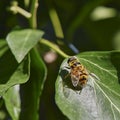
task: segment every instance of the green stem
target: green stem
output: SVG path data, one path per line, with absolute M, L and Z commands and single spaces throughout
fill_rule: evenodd
M 32 4 L 31 8 L 31 12 L 32 16 L 29 21 L 30 23 L 31 28 L 36 29 L 37 27 L 37 12 L 38 4 L 38 0 L 32 0 L 32 2 L 31 6 Z
M 57 45 L 45 39 L 41 39 L 39 42 L 49 47 L 55 51 L 63 57 L 66 58 L 70 56 L 68 55 L 61 50 L 60 49 Z
M 12 1 L 12 6 L 10 8 L 11 11 L 16 14 L 18 13 L 22 15 L 27 18 L 30 18 L 31 17 L 31 13 L 30 13 L 18 6 L 18 4 L 15 0 L 13 3 Z
M 50 8 L 52 9 L 49 9 L 49 14 L 51 21 L 53 25 L 54 30 L 56 35 L 56 37 L 60 38 L 64 38 L 64 36 L 60 22 L 59 18 L 55 9 L 54 8 Z

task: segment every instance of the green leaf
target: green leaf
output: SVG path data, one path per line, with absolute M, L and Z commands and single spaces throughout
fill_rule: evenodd
M 19 120 L 19 116 L 21 108 L 20 110 L 20 100 L 19 89 L 19 85 L 14 85 L 16 86 L 11 87 L 4 95 L 3 97 L 5 102 L 6 107 L 8 111 L 11 116 L 12 120 Z
M 7 45 L 5 40 L 4 39 L 0 39 L 0 56 L 2 56 L 6 51 L 7 49 L 8 51 L 8 45 Z
M 71 80 L 67 79 L 66 83 L 64 77 L 66 73 L 63 71 L 64 66 L 68 66 L 66 60 L 62 63 L 60 71 L 60 73 L 58 76 L 56 84 L 56 102 L 58 106 L 65 115 L 71 120 L 119 120 L 120 116 L 120 84 L 119 86 L 120 80 L 120 74 L 119 76 L 120 70 L 120 63 L 119 65 L 120 57 L 120 52 L 114 51 L 110 52 L 86 52 L 82 53 L 77 56 L 80 61 L 92 75 L 89 76 L 89 79 L 87 84 L 81 91 L 78 89 L 80 93 L 77 93 L 77 90 L 76 90 L 68 84 L 71 84 Z M 64 74 L 61 74 L 62 70 Z
M 6 39 L 10 48 L 16 59 L 19 63 L 21 62 L 28 53 L 37 43 L 41 38 L 43 35 L 44 34 L 43 31 L 30 29 L 26 29 L 24 30 L 20 30 L 14 31 L 8 34 L 7 38 Z
M 14 85 L 22 83 L 24 83 L 29 79 L 30 69 L 30 60 L 28 55 L 24 60 L 24 61 L 19 64 L 17 62 L 14 58 L 14 57 L 8 48 L 6 42 L 0 41 L 0 49 L 1 47 L 0 54 L 0 69 L 1 67 L 0 72 L 0 96 L 2 96 L 5 92 L 9 88 Z
M 36 49 L 32 49 L 31 54 L 31 73 L 30 80 L 25 84 L 21 85 L 22 101 L 22 110 L 20 116 L 20 120 L 38 120 L 39 118 L 39 112 L 38 114 L 40 100 L 40 96 L 42 92 L 44 85 L 44 83 L 46 79 L 47 70 L 45 65 L 40 56 L 37 50 Z

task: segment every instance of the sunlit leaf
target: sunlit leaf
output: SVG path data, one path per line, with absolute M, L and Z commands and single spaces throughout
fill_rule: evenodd
M 43 31 L 38 30 L 26 29 L 24 30 L 20 30 L 14 31 L 8 34 L 7 38 L 6 39 L 10 48 L 16 59 L 19 63 L 23 60 L 26 55 L 37 43 L 41 38 L 43 35 L 44 34 Z
M 71 83 L 71 80 L 68 80 L 66 84 L 65 80 L 60 73 L 57 78 L 56 87 L 56 102 L 58 106 L 65 115 L 71 120 L 119 120 L 120 116 L 120 87 L 119 83 L 120 63 L 119 65 L 120 57 L 120 52 L 116 52 L 112 51 L 114 52 L 88 52 L 82 53 L 77 56 L 80 61 L 86 68 L 89 72 L 94 74 L 96 76 L 89 76 L 88 84 L 78 93 L 76 90 L 69 86 L 68 83 Z M 65 65 L 66 67 L 67 65 L 66 60 L 62 63 L 60 71 L 61 72 Z M 97 77 L 98 78 L 100 79 L 98 81 Z
M 21 100 L 20 102 L 19 88 L 19 85 L 17 85 L 12 87 L 3 95 L 5 96 L 3 96 L 5 103 L 6 107 L 8 111 L 11 116 L 12 120 L 19 120 L 20 108 L 21 103 L 20 105 Z

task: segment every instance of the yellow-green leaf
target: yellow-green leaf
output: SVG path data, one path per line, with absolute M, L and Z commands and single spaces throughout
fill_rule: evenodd
M 6 39 L 9 46 L 13 54 L 18 62 L 20 63 L 28 53 L 37 43 L 41 38 L 43 36 L 44 32 L 39 30 L 27 29 L 23 29 L 25 30 L 20 30 L 14 31 L 9 33 Z

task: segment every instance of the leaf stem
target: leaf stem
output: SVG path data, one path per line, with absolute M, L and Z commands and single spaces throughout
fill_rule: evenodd
M 36 29 L 37 27 L 37 10 L 39 3 L 38 5 L 38 0 L 32 0 L 31 9 L 31 13 L 32 15 L 29 21 L 31 28 Z
M 52 9 L 49 9 L 49 14 L 51 21 L 53 25 L 54 30 L 56 35 L 56 37 L 60 38 L 64 38 L 63 30 L 62 29 L 59 18 L 55 9 L 54 8 L 50 8 Z
M 60 55 L 65 58 L 69 57 L 69 55 L 68 55 L 61 50 L 60 49 L 57 45 L 47 40 L 42 38 L 39 42 L 51 48 L 55 51 Z
M 27 18 L 31 18 L 32 14 L 31 16 L 31 13 L 30 13 L 18 6 L 18 4 L 15 0 L 13 3 L 12 1 L 12 6 L 10 8 L 11 11 L 15 14 L 19 13 L 25 17 Z

